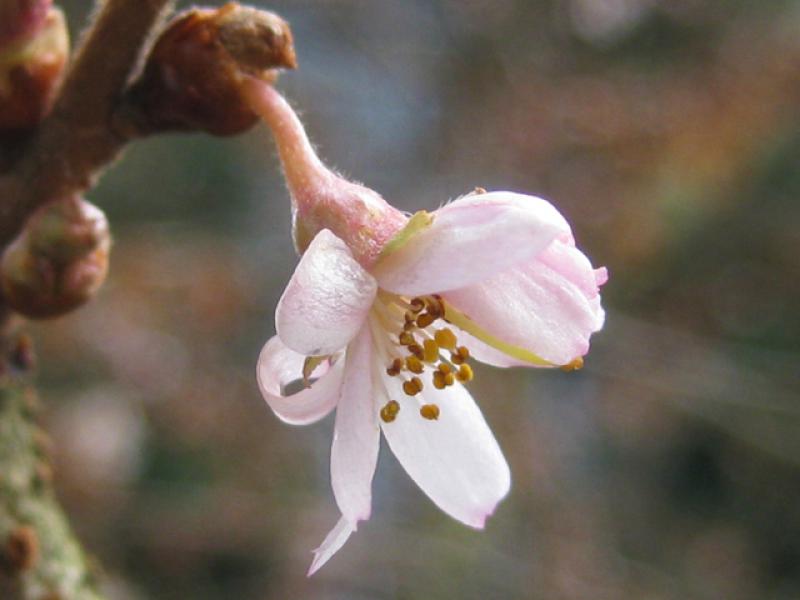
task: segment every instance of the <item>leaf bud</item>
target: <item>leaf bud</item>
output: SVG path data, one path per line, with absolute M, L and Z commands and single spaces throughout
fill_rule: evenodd
M 91 298 L 103 282 L 107 273 L 110 237 L 107 221 L 103 211 L 79 197 L 74 196 L 50 202 L 32 215 L 25 228 L 4 252 L 0 266 L 0 282 L 6 303 L 15 311 L 30 318 L 40 319 L 60 316 L 78 307 Z

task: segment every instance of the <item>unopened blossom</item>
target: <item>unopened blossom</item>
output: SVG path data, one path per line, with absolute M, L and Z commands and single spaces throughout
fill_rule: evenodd
M 332 489 L 342 517 L 315 552 L 309 575 L 321 567 L 370 515 L 372 486 L 381 432 L 405 470 L 434 503 L 453 518 L 480 529 L 510 488 L 509 467 L 483 416 L 464 385 L 473 378 L 471 359 L 502 367 L 520 366 L 580 368 L 591 334 L 603 326 L 604 315 L 598 290 L 607 278 L 605 269 L 596 269 L 575 245 L 568 222 L 544 199 L 516 193 L 477 191 L 434 210 L 407 217 L 370 189 L 348 181 L 326 168 L 315 154 L 294 111 L 272 86 L 251 79 L 244 86 L 245 97 L 274 133 L 291 195 L 295 244 L 302 257 L 279 302 L 276 313 L 277 335 L 267 342 L 258 360 L 257 375 L 261 392 L 276 415 L 289 424 L 312 424 L 336 409 L 331 458 Z M 288 384 L 304 378 L 306 387 L 292 395 L 285 392 Z

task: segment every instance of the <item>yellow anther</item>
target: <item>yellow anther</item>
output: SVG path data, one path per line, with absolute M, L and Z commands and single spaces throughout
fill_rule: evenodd
M 434 404 L 425 404 L 420 407 L 420 415 L 424 418 L 428 420 L 436 420 L 439 418 L 440 412 L 438 405 Z
M 416 341 L 414 337 L 409 331 L 404 331 L 399 334 L 399 342 L 401 345 L 408 346 L 415 343 Z
M 406 358 L 405 363 L 406 368 L 411 372 L 417 374 L 421 374 L 424 370 L 424 366 L 420 359 L 415 356 L 411 355 Z
M 440 297 L 436 296 L 429 296 L 425 298 L 425 302 L 428 314 L 435 318 L 438 318 L 444 315 L 444 306 L 442 301 Z
M 385 405 L 381 408 L 380 412 L 380 416 L 383 421 L 387 423 L 394 421 L 400 409 L 400 406 L 398 402 L 394 400 L 391 400 Z
M 408 351 L 413 355 L 422 360 L 424 357 L 424 352 L 423 347 L 416 343 L 413 343 L 407 347 Z
M 455 375 L 451 372 L 449 373 L 444 374 L 444 382 L 446 386 L 452 386 L 455 382 Z
M 451 352 L 450 358 L 451 362 L 455 365 L 459 365 L 464 364 L 465 360 L 460 354 L 458 351 L 453 351 L 455 352 Z
M 562 371 L 569 372 L 579 370 L 584 366 L 584 362 L 582 357 L 577 357 L 570 362 L 560 367 Z
M 403 383 L 403 389 L 406 394 L 410 396 L 413 396 L 422 391 L 423 387 L 422 381 L 417 377 L 412 377 L 411 379 Z
M 419 315 L 416 320 L 417 326 L 424 329 L 432 324 L 438 317 L 433 315 L 428 312 L 426 312 Z
M 445 388 L 447 384 L 446 385 L 445 379 L 446 375 L 440 371 L 434 371 L 432 378 L 433 384 L 435 388 L 440 390 Z
M 474 375 L 472 368 L 467 364 L 461 364 L 459 369 L 455 376 L 458 381 L 463 382 L 468 382 L 473 379 Z
M 425 362 L 432 363 L 436 362 L 439 358 L 439 349 L 437 344 L 434 340 L 430 339 L 424 340 L 423 355 L 423 359 Z
M 420 313 L 425 306 L 425 302 L 422 298 L 416 297 L 410 301 L 410 310 L 414 313 Z
M 482 195 L 487 193 L 486 189 L 482 187 L 475 187 L 472 193 L 474 195 Z
M 402 359 L 396 357 L 392 363 L 386 370 L 387 374 L 391 376 L 397 376 L 401 371 L 403 367 L 404 363 Z
M 450 350 L 452 350 L 456 347 L 457 339 L 454 333 L 448 328 L 437 329 L 434 335 L 434 339 L 440 347 Z
M 470 357 L 470 353 L 468 348 L 465 346 L 460 346 L 456 349 L 461 357 L 466 360 Z
M 448 374 L 448 373 L 452 372 L 452 366 L 448 363 L 440 363 L 438 367 L 438 371 L 439 371 L 444 375 Z

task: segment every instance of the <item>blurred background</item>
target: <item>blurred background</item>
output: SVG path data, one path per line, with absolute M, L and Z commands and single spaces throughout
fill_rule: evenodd
M 268 410 L 255 387 L 254 366 L 261 345 L 274 333 L 273 308 L 297 261 L 289 237 L 289 205 L 271 139 L 263 126 L 235 139 L 175 135 L 136 143 L 89 197 L 106 210 L 116 234 L 110 279 L 95 303 L 50 325 L 35 326 L 47 425 L 54 438 L 58 490 L 81 536 L 102 564 L 114 599 L 405 599 L 468 598 L 593 599 L 795 599 L 800 595 L 800 2 L 785 0 L 450 0 L 288 0 L 259 5 L 280 12 L 293 26 L 300 68 L 282 77 L 279 86 L 302 111 L 310 134 L 326 161 L 408 211 L 433 208 L 478 186 L 527 192 L 550 198 L 572 222 L 580 248 L 612 274 L 602 293 L 609 317 L 580 373 L 479 368 L 473 391 L 510 463 L 514 487 L 481 533 L 446 517 L 419 491 L 384 446 L 375 479 L 373 516 L 314 579 L 304 578 L 312 553 L 338 517 L 327 472 L 333 418 L 302 429 L 283 424 Z M 89 2 L 64 0 L 74 37 L 88 12 Z

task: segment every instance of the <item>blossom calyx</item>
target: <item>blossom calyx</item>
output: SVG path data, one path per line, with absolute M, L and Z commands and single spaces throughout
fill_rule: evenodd
M 30 218 L 24 230 L 6 249 L 0 263 L 0 282 L 5 302 L 15 311 L 28 317 L 38 319 L 56 317 L 71 311 L 90 299 L 104 281 L 107 273 L 110 239 L 108 224 L 103 211 L 79 197 L 73 196 L 51 202 L 40 209 Z
M 69 38 L 64 14 L 58 8 L 50 8 L 39 23 L 37 14 L 41 7 L 34 7 L 23 35 L 5 36 L 6 29 L 0 30 L 0 40 L 5 39 L 6 43 L 0 42 L 0 131 L 9 131 L 29 129 L 36 125 L 50 110 L 69 55 Z
M 132 112 L 138 135 L 167 130 L 203 131 L 222 136 L 238 134 L 252 126 L 257 120 L 256 114 L 242 99 L 239 90 L 241 78 L 248 76 L 271 81 L 276 77 L 276 69 L 297 67 L 292 36 L 288 23 L 274 13 L 229 3 L 218 9 L 191 9 L 177 16 L 160 36 L 148 58 L 142 76 L 135 82 L 127 96 L 126 108 Z

